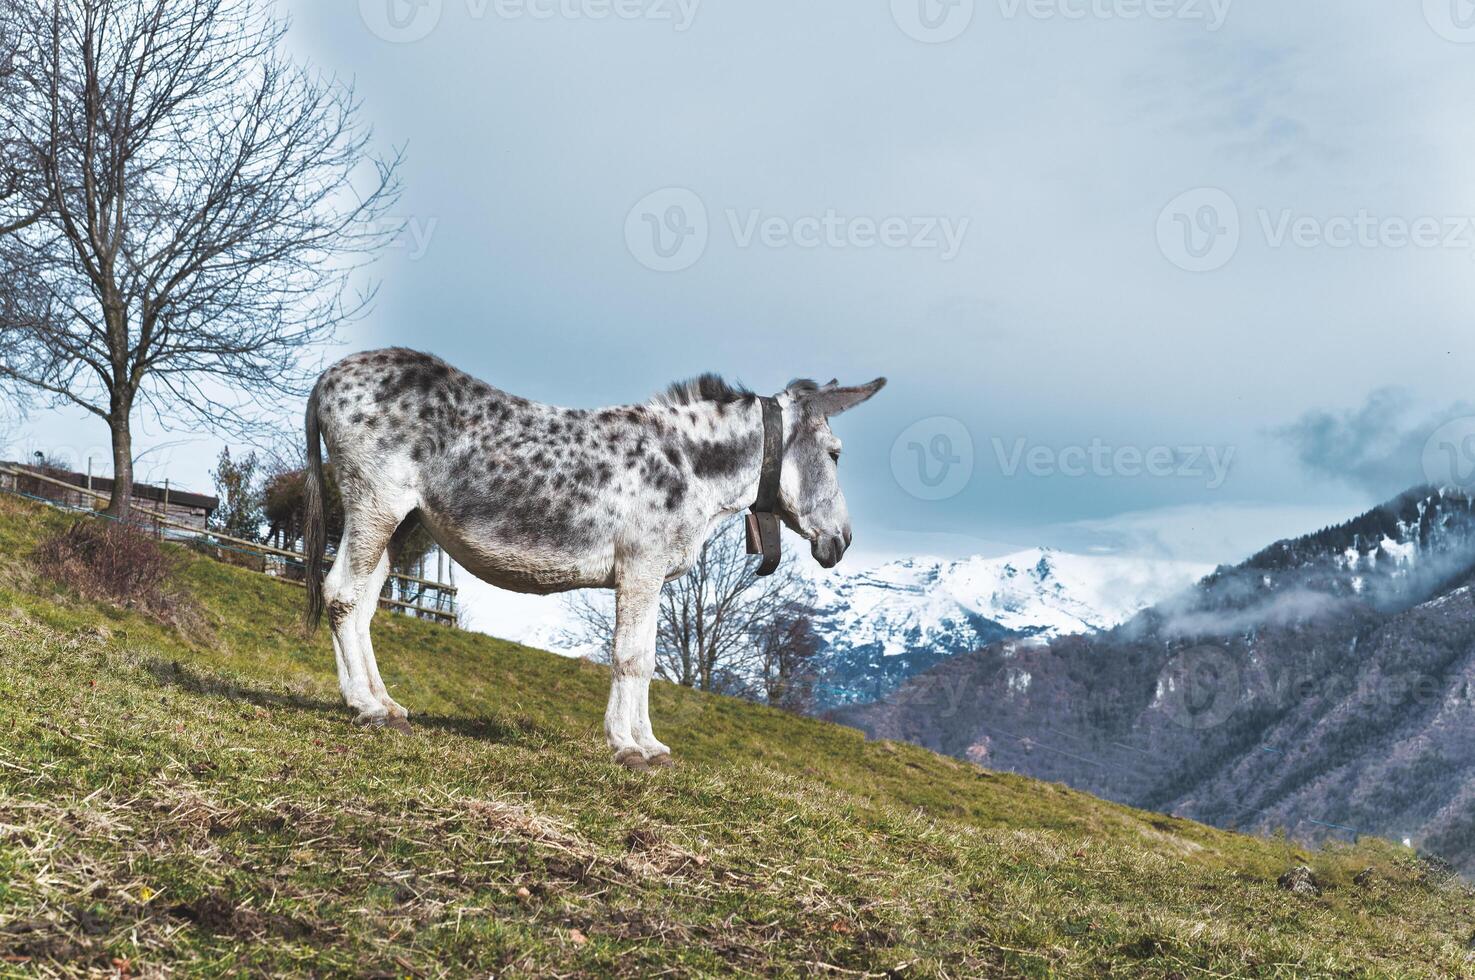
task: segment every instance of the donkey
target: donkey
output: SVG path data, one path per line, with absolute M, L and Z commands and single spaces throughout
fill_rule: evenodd
M 605 733 L 616 761 L 635 770 L 672 764 L 670 749 L 654 736 L 648 710 L 648 688 L 653 672 L 661 585 L 687 572 L 719 522 L 770 497 L 764 508 L 809 542 L 814 559 L 826 569 L 838 563 L 852 540 L 847 507 L 836 478 L 841 446 L 827 419 L 872 397 L 885 383 L 884 377 L 855 388 L 798 380 L 768 399 L 709 375 L 676 384 L 646 404 L 584 410 L 549 406 L 507 394 L 423 352 L 392 349 L 350 355 L 319 377 L 307 404 L 306 548 L 309 628 L 328 613 L 341 690 L 357 724 L 408 731 L 408 713 L 385 690 L 372 649 L 369 626 L 397 544 L 418 522 L 463 568 L 497 587 L 539 595 L 590 587 L 616 590 L 616 625 Z M 326 540 L 322 443 L 326 443 L 342 498 L 345 525 L 331 569 L 323 578 Z M 765 568 L 777 550 L 777 524 L 771 516 L 772 540 L 764 533 Z

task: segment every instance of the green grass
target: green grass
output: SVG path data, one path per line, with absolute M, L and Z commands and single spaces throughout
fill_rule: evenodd
M 679 756 L 678 768 L 637 775 L 611 763 L 600 734 L 606 682 L 602 669 L 496 640 L 381 614 L 375 642 L 389 689 L 412 712 L 413 736 L 354 729 L 339 702 L 327 635 L 305 637 L 298 626 L 301 589 L 190 554 L 177 576 L 208 626 L 191 634 L 82 598 L 43 577 L 28 558 L 41 536 L 70 517 L 0 496 L 0 974 L 71 976 L 101 970 L 198 976 L 280 974 L 371 976 L 688 974 L 966 976 L 1177 976 L 1458 975 L 1472 973 L 1470 891 L 1399 847 L 1373 839 L 1314 852 L 1107 803 L 1064 787 L 987 771 L 910 746 L 865 740 L 853 730 L 657 683 L 652 698 L 657 731 Z M 1310 864 L 1325 887 L 1318 898 L 1277 889 L 1276 876 L 1295 864 Z

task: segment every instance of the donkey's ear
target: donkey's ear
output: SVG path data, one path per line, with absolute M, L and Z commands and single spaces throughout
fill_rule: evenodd
M 826 417 L 837 415 L 866 401 L 887 384 L 884 376 L 864 385 L 849 387 L 838 387 L 826 386 L 805 399 L 805 404 Z

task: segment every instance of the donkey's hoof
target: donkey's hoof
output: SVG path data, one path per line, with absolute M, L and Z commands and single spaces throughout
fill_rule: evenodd
M 668 752 L 662 752 L 645 760 L 647 766 L 653 768 L 660 768 L 673 767 L 677 764 Z
M 361 714 L 355 718 L 353 723 L 357 726 L 369 729 L 386 729 L 408 735 L 412 730 L 406 718 L 385 714 Z
M 615 754 L 615 762 L 633 771 L 644 771 L 648 770 L 648 764 L 640 750 L 631 748 L 621 750 Z

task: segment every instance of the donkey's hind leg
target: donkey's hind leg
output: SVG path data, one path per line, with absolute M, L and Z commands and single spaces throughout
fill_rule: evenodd
M 386 551 L 380 558 L 366 586 L 365 597 L 358 605 L 355 611 L 355 622 L 359 649 L 371 693 L 388 712 L 390 718 L 385 724 L 398 730 L 407 732 L 409 728 L 407 720 L 408 712 L 389 695 L 379 673 L 370 635 L 370 627 L 378 605 L 378 600 L 391 569 L 390 552 Z
M 375 686 L 382 690 L 382 681 L 377 681 L 377 667 L 371 680 L 370 667 L 372 655 L 367 649 L 368 623 L 378 605 L 378 591 L 384 579 L 377 574 L 382 564 L 387 575 L 387 548 L 392 534 L 403 516 L 386 509 L 374 510 L 361 506 L 348 508 L 338 551 L 324 584 L 327 613 L 332 628 L 341 691 L 348 706 L 357 711 L 356 724 L 379 727 L 390 724 L 393 718 L 389 708 L 375 692 Z

